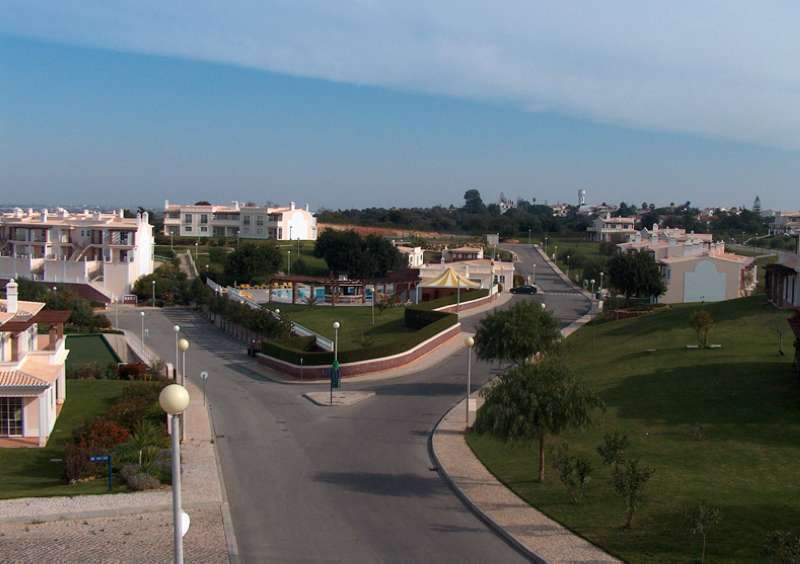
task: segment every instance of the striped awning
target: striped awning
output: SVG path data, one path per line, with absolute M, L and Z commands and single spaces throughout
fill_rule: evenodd
M 50 384 L 47 382 L 34 376 L 19 370 L 8 370 L 4 371 L 0 371 L 0 387 L 9 387 L 42 388 L 47 388 Z
M 458 273 L 451 267 L 448 267 L 441 275 L 431 280 L 423 280 L 421 284 L 422 287 L 431 288 L 466 288 L 464 289 L 480 288 L 481 284 L 473 281 Z

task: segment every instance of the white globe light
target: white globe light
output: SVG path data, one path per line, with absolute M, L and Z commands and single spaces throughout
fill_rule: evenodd
M 188 340 L 184 339 L 180 339 L 178 344 L 181 351 L 184 352 L 189 349 L 190 344 Z
M 340 323 L 338 321 L 334 321 L 336 322 L 333 322 L 333 328 L 335 329 L 339 329 L 340 327 Z
M 180 326 L 176 325 L 173 328 L 176 333 L 178 333 L 180 330 Z
M 466 347 L 470 348 L 474 346 L 475 342 L 475 341 L 474 337 L 470 336 L 469 336 L 464 339 L 464 343 Z
M 162 389 L 159 396 L 159 403 L 162 409 L 169 414 L 174 415 L 182 412 L 188 407 L 190 400 L 189 394 L 185 387 L 178 384 L 171 384 Z
M 140 312 L 140 316 L 143 317 L 145 316 L 145 312 L 141 311 L 143 312 Z

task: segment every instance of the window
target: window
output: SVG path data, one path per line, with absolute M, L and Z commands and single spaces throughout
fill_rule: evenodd
M 0 436 L 18 436 L 22 435 L 22 412 L 23 406 L 21 397 L 0 397 Z
M 190 214 L 186 213 L 188 214 L 184 214 L 184 223 L 192 223 L 192 214 Z
M 208 231 L 208 227 L 206 226 L 201 226 L 200 228 L 200 232 L 206 232 Z
M 263 226 L 264 222 L 264 217 L 259 215 L 259 216 L 256 217 L 256 225 L 261 226 Z
M 206 214 L 201 214 L 200 217 L 200 223 L 203 224 L 207 224 L 208 222 L 208 215 Z
M 192 226 L 190 225 L 185 225 L 184 227 L 184 231 L 189 232 L 193 231 L 192 230 Z
M 245 226 L 249 226 L 250 224 L 250 217 L 249 215 L 245 215 L 244 217 L 243 215 L 243 223 Z

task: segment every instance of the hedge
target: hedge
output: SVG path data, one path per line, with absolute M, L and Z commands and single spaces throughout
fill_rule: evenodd
M 411 308 L 420 309 L 432 310 L 459 303 L 459 298 L 458 293 L 411 306 Z M 489 290 L 485 289 L 462 291 L 460 294 L 460 303 L 464 303 L 485 297 L 489 295 Z

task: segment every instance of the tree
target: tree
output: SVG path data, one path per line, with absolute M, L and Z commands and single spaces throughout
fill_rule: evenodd
M 707 540 L 708 533 L 719 524 L 721 517 L 719 508 L 707 504 L 702 501 L 695 506 L 688 506 L 684 508 L 684 517 L 685 525 L 690 536 L 700 535 L 702 539 L 702 545 L 700 561 L 702 564 L 705 559 Z
M 706 349 L 709 345 L 709 341 L 710 333 L 714 323 L 713 317 L 711 315 L 706 309 L 701 309 L 694 312 L 690 317 L 690 325 L 695 331 L 697 335 L 698 344 Z
M 488 315 L 482 319 L 478 326 L 475 337 L 476 343 L 475 349 L 478 358 L 482 360 L 511 362 L 517 365 L 524 364 L 530 361 L 536 353 L 547 353 L 555 350 L 560 342 L 561 336 L 558 322 L 550 312 L 545 310 L 536 302 L 525 300 L 517 303 L 513 306 Z
M 608 268 L 610 285 L 625 296 L 628 301 L 632 296 L 654 298 L 666 292 L 666 287 L 662 278 L 659 267 L 652 254 L 645 250 L 618 254 L 610 259 Z
M 486 212 L 486 207 L 480 195 L 480 192 L 476 189 L 470 189 L 465 192 L 464 196 L 465 204 L 463 208 L 465 212 L 473 214 L 481 214 Z
M 251 282 L 258 278 L 265 278 L 278 271 L 282 263 L 281 254 L 273 245 L 259 245 L 251 243 L 246 243 L 236 250 L 227 255 L 225 259 L 225 271 L 228 276 L 239 282 Z
M 474 427 L 476 433 L 487 433 L 507 441 L 538 442 L 538 454 L 539 462 L 538 479 L 544 481 L 545 447 L 546 438 L 569 429 L 585 427 L 590 424 L 592 411 L 603 406 L 602 400 L 593 392 L 583 387 L 566 365 L 558 359 L 546 359 L 536 364 L 525 364 L 511 369 L 500 376 L 492 385 L 481 392 L 486 401 L 478 413 Z
M 625 462 L 625 452 L 629 445 L 629 440 L 627 436 L 616 431 L 612 433 L 606 434 L 603 438 L 603 442 L 597 447 L 597 451 L 602 460 L 603 464 L 607 465 L 611 465 L 615 468 Z
M 624 465 L 615 467 L 613 474 L 613 486 L 616 493 L 625 499 L 626 507 L 626 517 L 625 528 L 630 528 L 632 525 L 634 514 L 638 510 L 645 500 L 643 492 L 645 486 L 654 473 L 654 469 L 639 465 L 639 459 L 627 460 Z
M 757 195 L 755 198 L 752 209 L 753 213 L 759 216 L 762 214 L 762 208 L 760 196 Z
M 318 237 L 314 251 L 315 256 L 324 258 L 331 271 L 337 274 L 346 274 L 352 278 L 379 278 L 385 276 L 389 271 L 401 268 L 402 264 L 402 257 L 399 252 L 388 240 L 376 235 L 368 235 L 365 239 L 354 231 L 337 231 L 328 229 Z
M 569 449 L 567 443 L 562 443 L 555 452 L 552 465 L 554 470 L 558 473 L 559 478 L 566 488 L 572 501 L 576 503 L 585 496 L 587 486 L 591 480 L 591 474 L 593 469 L 590 461 L 586 458 L 582 456 L 573 456 L 569 454 Z

